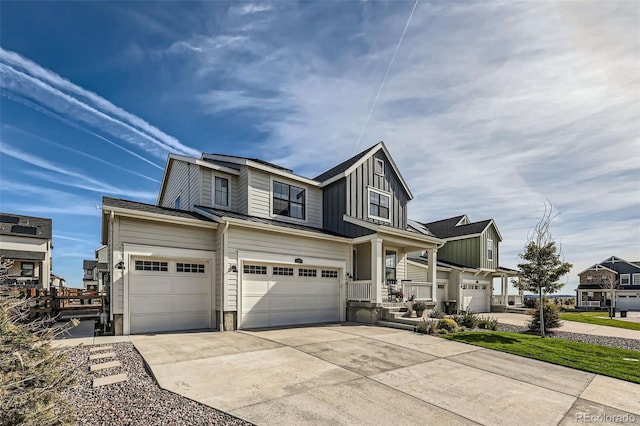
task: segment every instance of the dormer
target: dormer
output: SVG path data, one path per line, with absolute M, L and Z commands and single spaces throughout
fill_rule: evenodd
M 357 236 L 366 233 L 367 225 L 384 225 L 403 230 L 407 230 L 407 204 L 413 197 L 406 182 L 403 178 L 384 143 L 380 142 L 318 176 L 314 180 L 319 181 L 323 191 L 324 218 L 323 228 L 349 236 Z

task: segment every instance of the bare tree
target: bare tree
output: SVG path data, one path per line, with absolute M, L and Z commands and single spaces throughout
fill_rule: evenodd
M 608 276 L 604 275 L 602 279 L 601 284 L 601 288 L 609 290 L 610 300 L 609 315 L 610 319 L 615 317 L 615 291 L 618 287 L 618 280 L 611 280 Z
M 551 234 L 550 227 L 551 222 L 554 218 L 552 204 L 547 199 L 543 215 L 533 230 L 528 236 L 523 253 L 519 255 L 522 261 L 518 266 L 520 273 L 520 278 L 514 285 L 521 290 L 539 293 L 540 336 L 545 337 L 544 307 L 545 305 L 544 294 L 555 293 L 563 287 L 565 283 L 560 283 L 559 279 L 570 271 L 572 264 L 561 261 L 562 250 L 557 248 Z

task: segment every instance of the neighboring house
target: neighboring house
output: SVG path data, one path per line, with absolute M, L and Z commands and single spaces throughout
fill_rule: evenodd
M 51 257 L 52 243 L 52 219 L 5 213 L 0 213 L 0 256 L 14 261 L 13 267 L 9 271 L 8 284 L 23 287 L 34 287 L 48 289 L 50 285 L 52 261 Z
M 85 290 L 91 292 L 98 291 L 98 276 L 97 272 L 98 262 L 97 260 L 86 260 L 86 258 L 83 262 L 83 286 Z
M 457 310 L 479 312 L 489 312 L 493 310 L 503 309 L 509 304 L 508 293 L 508 278 L 517 276 L 517 271 L 499 266 L 499 244 L 503 239 L 493 219 L 471 223 L 466 214 L 451 218 L 421 224 L 436 236 L 447 243 L 437 251 L 437 300 L 441 302 L 439 308 L 445 307 L 442 301 L 447 301 Z M 407 267 L 407 279 L 420 281 L 426 279 L 429 262 L 424 256 L 413 255 L 408 258 Z M 499 279 L 501 284 L 501 296 L 493 296 L 493 279 Z M 517 304 L 512 298 L 511 303 Z
M 381 142 L 314 178 L 303 177 L 288 169 L 257 159 L 206 153 L 199 158 L 169 155 L 156 205 L 103 197 L 102 243 L 108 246 L 108 260 L 111 279 L 109 316 L 117 334 L 204 328 L 235 329 L 350 320 L 374 322 L 381 317 L 382 302 L 387 300 L 387 287 L 406 279 L 407 254 L 426 251 L 430 264 L 423 283 L 414 283 L 435 299 L 436 253 L 445 242 L 407 218 L 407 207 L 413 196 L 385 145 Z
M 611 306 L 612 294 L 611 288 L 614 287 L 614 305 L 617 309 L 640 310 L 640 262 L 629 262 L 615 256 L 613 256 L 578 273 L 579 279 L 579 285 L 577 289 L 577 306 L 584 307 L 598 307 Z
M 57 275 L 58 274 L 51 273 L 50 282 L 50 288 L 55 288 L 59 289 L 63 288 L 66 281 L 65 279 Z
M 108 253 L 108 247 L 104 245 L 95 250 L 95 255 L 97 262 L 97 266 L 95 272 L 98 283 L 98 291 L 105 291 L 109 283 Z

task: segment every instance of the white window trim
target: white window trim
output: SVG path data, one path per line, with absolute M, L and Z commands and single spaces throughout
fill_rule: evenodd
M 630 285 L 631 283 L 631 275 L 629 274 L 621 274 L 620 277 L 620 285 Z M 624 284 L 623 281 L 626 276 L 627 282 L 627 284 Z
M 212 198 L 211 202 L 214 207 L 223 207 L 227 209 L 231 208 L 230 207 L 231 191 L 231 180 L 229 177 L 220 175 L 212 174 L 212 195 L 211 193 Z M 216 203 L 216 188 L 215 184 L 216 178 L 225 179 L 227 180 L 227 204 L 225 205 Z
M 374 170 L 375 174 L 380 176 L 384 176 L 385 172 L 385 165 L 384 160 L 378 158 L 374 158 Z M 380 164 L 381 166 L 381 172 L 378 172 L 377 169 L 377 165 Z
M 367 218 L 373 219 L 389 223 L 391 223 L 391 194 L 375 188 L 371 187 L 367 187 L 367 201 L 366 205 L 367 213 Z M 370 207 L 371 203 L 370 198 L 370 192 L 375 192 L 381 195 L 383 195 L 389 198 L 389 218 L 386 218 L 373 215 L 370 214 Z
M 632 274 L 632 284 L 635 285 L 640 285 L 640 273 L 636 273 Z
M 303 185 L 299 182 L 295 181 L 272 176 L 270 176 L 269 193 L 269 217 L 279 219 L 277 220 L 289 221 L 304 224 L 308 223 L 309 211 L 309 189 L 307 185 Z M 278 182 L 280 183 L 298 187 L 304 189 L 305 193 L 304 198 L 304 211 L 305 209 L 304 219 L 297 218 L 289 216 L 279 215 L 273 213 L 273 199 L 274 201 L 273 186 L 274 182 Z
M 491 263 L 494 259 L 494 253 L 495 247 L 494 243 L 492 239 L 487 239 L 487 261 L 491 261 Z M 491 257 L 489 257 L 489 243 L 491 243 Z

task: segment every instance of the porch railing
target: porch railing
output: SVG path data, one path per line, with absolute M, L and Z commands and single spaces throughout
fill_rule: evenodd
M 507 295 L 506 301 L 503 295 L 493 295 L 491 301 L 493 306 L 502 306 L 506 305 L 517 306 L 521 306 L 523 303 L 523 297 L 519 295 Z
M 420 282 L 412 281 L 410 282 L 402 282 L 402 290 L 405 299 L 409 299 L 414 294 L 416 300 L 433 300 L 433 284 L 428 282 Z
M 372 293 L 372 281 L 351 281 L 347 283 L 347 301 L 370 301 Z
M 583 307 L 599 307 L 601 306 L 601 302 L 599 301 L 583 301 L 582 304 Z

